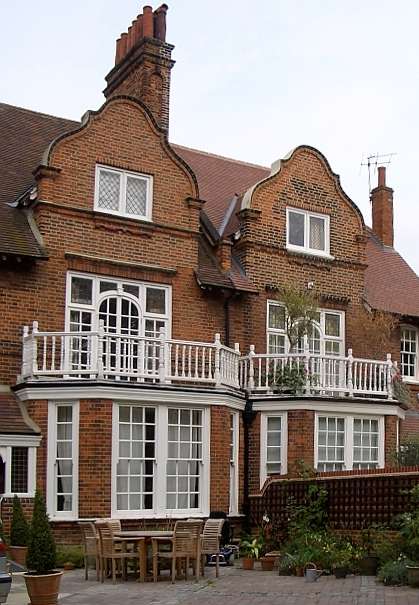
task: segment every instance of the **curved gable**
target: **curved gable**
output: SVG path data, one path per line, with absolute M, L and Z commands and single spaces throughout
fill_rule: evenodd
M 365 227 L 363 216 L 357 205 L 352 201 L 342 188 L 339 175 L 333 172 L 327 159 L 320 151 L 313 147 L 306 145 L 300 145 L 289 152 L 284 158 L 280 158 L 271 165 L 271 173 L 248 189 L 243 196 L 241 209 L 250 208 L 254 208 L 253 199 L 259 189 L 271 181 L 280 176 L 282 171 L 286 169 L 292 170 L 293 163 L 300 162 L 301 164 L 299 172 L 303 177 L 304 173 L 304 165 L 306 165 L 307 171 L 305 175 L 308 180 L 313 179 L 312 165 L 312 161 L 306 161 L 305 156 L 310 156 L 315 158 L 323 168 L 325 173 L 333 185 L 337 194 L 357 216 L 361 230 L 363 231 Z

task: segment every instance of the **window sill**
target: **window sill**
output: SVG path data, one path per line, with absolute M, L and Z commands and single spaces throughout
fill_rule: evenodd
M 325 260 L 329 260 L 332 261 L 336 258 L 328 253 L 317 252 L 310 250 L 298 247 L 293 246 L 288 244 L 286 247 L 287 251 L 292 252 L 290 253 L 297 254 L 303 256 L 307 256 L 311 258 L 317 258 Z
M 419 378 L 416 378 L 403 376 L 402 379 L 404 383 L 409 384 L 415 385 L 419 385 Z

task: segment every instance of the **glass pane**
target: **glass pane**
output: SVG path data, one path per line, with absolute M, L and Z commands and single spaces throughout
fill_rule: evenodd
M 284 330 L 285 328 L 285 309 L 283 306 L 274 304 L 269 304 L 269 316 L 268 322 L 269 328 L 275 329 L 279 329 Z
M 147 288 L 146 295 L 146 312 L 148 313 L 165 314 L 166 310 L 165 306 L 166 292 L 164 289 L 151 288 Z
M 71 440 L 72 438 L 72 424 L 58 424 L 57 427 L 57 439 L 60 440 Z
M 127 406 L 120 406 L 119 409 L 119 421 L 122 422 L 129 422 L 130 420 L 130 408 Z
M 113 290 L 117 290 L 117 283 L 114 282 L 100 281 L 100 291 L 101 293 L 106 291 Z
M 146 179 L 129 176 L 127 176 L 126 187 L 126 213 L 129 214 L 141 216 L 145 216 L 147 212 L 147 183 Z
M 139 298 L 139 287 L 134 285 L 128 284 L 123 284 L 123 288 L 124 292 L 126 292 L 136 297 L 137 298 Z
M 13 494 L 22 493 L 27 493 L 28 489 L 28 447 L 12 447 L 11 472 L 11 491 Z
M 268 432 L 269 431 L 280 431 L 281 429 L 281 417 L 269 417 L 267 421 Z
M 73 276 L 71 283 L 71 302 L 81 304 L 92 304 L 92 283 L 93 285 L 92 279 Z
M 304 214 L 302 214 L 290 211 L 288 215 L 289 225 L 289 243 L 293 245 L 300 246 L 304 247 L 304 228 L 305 218 Z
M 58 406 L 57 411 L 57 422 L 72 422 L 72 407 L 70 406 Z
M 312 216 L 309 217 L 310 225 L 310 236 L 309 247 L 312 249 L 325 251 L 325 219 L 317 217 Z
M 101 169 L 99 173 L 99 188 L 97 204 L 99 208 L 112 211 L 118 211 L 119 207 L 120 185 L 120 181 L 121 175 L 116 172 Z
M 325 316 L 325 332 L 327 336 L 340 337 L 340 316 L 336 314 L 326 313 Z

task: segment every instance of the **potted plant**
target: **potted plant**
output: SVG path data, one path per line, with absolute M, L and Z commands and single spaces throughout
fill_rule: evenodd
M 260 535 L 256 537 L 249 536 L 242 539 L 240 543 L 240 551 L 243 555 L 242 562 L 243 569 L 250 570 L 254 568 L 254 564 L 255 560 L 259 559 L 263 545 L 263 539 Z
M 379 562 L 379 558 L 375 550 L 375 536 L 377 529 L 373 526 L 372 526 L 361 532 L 361 548 L 363 552 L 359 564 L 361 575 L 371 576 L 375 576 L 377 573 Z
M 45 503 L 41 493 L 37 491 L 35 495 L 33 515 L 31 526 L 28 546 L 27 561 L 28 572 L 24 574 L 28 594 L 32 605 L 55 605 L 57 602 L 61 577 L 64 572 L 55 570 L 56 560 L 56 547 L 46 511 Z
M 336 544 L 334 549 L 332 551 L 332 566 L 335 577 L 339 579 L 344 579 L 351 570 L 354 562 L 358 557 L 358 550 L 348 541 L 343 541 Z
M 20 499 L 15 495 L 13 499 L 12 517 L 11 524 L 9 553 L 13 561 L 24 567 L 26 566 L 27 547 L 29 538 L 29 526 L 24 514 Z

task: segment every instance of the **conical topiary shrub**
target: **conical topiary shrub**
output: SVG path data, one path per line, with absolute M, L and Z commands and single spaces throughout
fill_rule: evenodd
M 12 518 L 10 536 L 10 544 L 13 546 L 25 547 L 28 545 L 30 528 L 24 514 L 20 499 L 15 495 L 13 499 Z
M 41 574 L 54 573 L 54 569 L 56 564 L 56 547 L 49 521 L 44 500 L 40 492 L 38 490 L 35 495 L 32 521 L 30 531 L 27 559 L 27 566 L 29 571 Z

